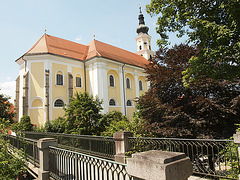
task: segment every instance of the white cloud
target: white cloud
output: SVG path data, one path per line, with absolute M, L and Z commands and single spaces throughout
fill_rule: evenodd
M 76 38 L 75 41 L 80 42 L 78 43 L 82 43 L 82 36 L 80 36 Z
M 16 86 L 15 88 L 16 84 L 15 81 L 10 81 L 6 82 L 0 83 L 0 93 L 5 95 L 10 96 L 11 99 L 8 100 L 12 103 L 14 103 L 15 95 L 15 90 Z
M 8 76 L 6 79 L 8 80 L 8 81 L 12 79 L 13 78 Z

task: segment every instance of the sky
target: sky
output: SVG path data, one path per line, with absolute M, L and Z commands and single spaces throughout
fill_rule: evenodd
M 145 6 L 150 3 L 150 0 L 138 1 L 140 0 L 55 0 L 0 0 L 0 54 L 1 52 L 0 60 L 1 64 L 0 69 L 0 94 L 10 95 L 12 104 L 15 97 L 15 80 L 18 76 L 19 72 L 19 66 L 15 61 L 31 48 L 35 43 L 44 33 L 46 28 L 46 33 L 50 35 L 65 39 L 86 45 L 93 39 L 93 35 L 95 34 L 95 39 L 135 53 L 137 49 L 135 37 L 137 36 L 136 30 L 138 26 L 139 4 L 140 2 L 145 20 L 145 24 L 149 27 L 149 33 L 152 37 L 152 50 L 155 51 L 158 49 L 156 42 L 159 37 L 155 30 L 156 27 L 157 17 L 152 17 L 146 13 Z M 173 36 L 170 40 L 172 44 L 178 43 L 180 40 Z

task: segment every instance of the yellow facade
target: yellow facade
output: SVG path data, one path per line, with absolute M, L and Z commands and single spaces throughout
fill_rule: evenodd
M 62 101 L 65 103 L 69 102 L 68 101 L 68 91 L 67 80 L 68 76 L 67 65 L 60 64 L 54 63 L 52 63 L 52 93 L 52 102 L 50 103 L 54 104 L 54 102 L 58 99 L 64 100 Z M 64 115 L 64 111 L 63 108 L 56 108 L 53 104 L 52 120 L 56 119 L 61 116 Z M 56 82 L 56 75 L 58 72 L 62 74 L 63 76 L 63 85 L 57 85 Z
M 44 63 L 42 62 L 38 62 L 34 63 L 31 63 L 31 68 L 30 85 L 31 92 L 30 95 L 30 99 L 31 99 L 35 97 L 44 97 Z
M 107 76 L 108 78 L 108 98 L 109 100 L 113 98 L 117 101 L 117 106 L 121 106 L 121 102 L 120 89 L 120 83 L 119 72 L 115 71 L 117 70 L 110 70 L 112 69 L 108 70 Z M 115 83 L 114 82 L 114 87 L 111 87 L 109 83 L 109 76 L 112 75 L 113 75 Z
M 84 72 L 84 68 L 72 67 L 73 83 L 73 94 L 76 94 L 76 92 L 84 92 L 85 88 L 85 83 Z M 76 82 L 76 77 L 80 77 L 81 79 L 81 87 L 77 87 Z
M 45 122 L 44 121 L 44 109 L 42 108 L 38 108 L 40 109 L 30 109 L 30 113 L 29 114 L 31 121 L 32 124 L 35 125 L 39 127 L 44 126 Z

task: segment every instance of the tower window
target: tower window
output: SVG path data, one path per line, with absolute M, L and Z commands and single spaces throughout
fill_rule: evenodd
M 127 100 L 127 106 L 132 106 L 132 102 L 129 100 Z
M 114 87 L 115 86 L 114 77 L 115 76 L 111 75 L 109 77 L 109 85 L 110 87 Z
M 143 90 L 143 84 L 141 80 L 139 82 L 139 90 Z
M 140 50 L 142 50 L 142 46 L 140 44 L 139 49 Z
M 110 99 L 109 104 L 109 106 L 115 106 L 116 104 L 115 100 L 114 99 Z
M 64 106 L 64 102 L 60 99 L 57 99 L 54 103 L 54 107 L 63 107 Z
M 149 50 L 151 50 L 151 46 L 149 44 Z
M 130 79 L 128 78 L 126 78 L 126 88 L 128 89 L 132 88 L 131 87 Z
M 147 42 L 145 40 L 144 45 L 147 45 Z
M 56 75 L 56 85 L 63 85 L 63 73 L 60 71 L 58 71 Z
M 76 77 L 76 87 L 81 87 L 81 77 L 78 77 L 79 75 Z

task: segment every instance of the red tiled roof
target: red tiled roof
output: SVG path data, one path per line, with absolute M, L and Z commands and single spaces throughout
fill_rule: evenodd
M 124 63 L 133 65 L 141 67 L 145 67 L 145 65 L 149 63 L 145 58 L 141 56 L 136 54 L 122 49 L 102 42 L 96 40 L 92 40 L 88 45 L 84 45 L 63 39 L 55 37 L 50 35 L 44 34 L 26 54 L 30 54 L 49 53 L 53 54 L 72 58 L 80 60 L 87 60 L 94 57 L 98 56 L 99 57 L 103 57 L 107 58 Z

